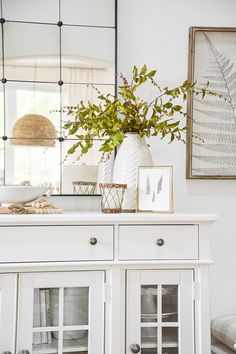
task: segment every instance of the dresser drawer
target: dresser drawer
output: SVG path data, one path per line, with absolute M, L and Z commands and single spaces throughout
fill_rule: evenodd
M 113 226 L 34 226 L 0 227 L 0 262 L 24 262 L 57 261 L 77 261 L 88 260 L 92 261 L 101 260 L 113 260 Z M 95 237 L 96 240 L 90 240 Z
M 119 259 L 122 260 L 159 260 L 171 259 L 175 260 L 198 259 L 198 225 L 136 225 L 138 226 L 130 225 L 119 226 Z

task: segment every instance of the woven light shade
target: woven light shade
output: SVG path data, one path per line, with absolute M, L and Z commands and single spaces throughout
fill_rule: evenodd
M 55 127 L 49 119 L 42 115 L 36 114 L 27 114 L 22 117 L 16 121 L 15 125 L 13 126 L 11 143 L 15 145 L 38 146 L 42 146 L 53 147 L 55 146 L 55 142 L 57 135 Z

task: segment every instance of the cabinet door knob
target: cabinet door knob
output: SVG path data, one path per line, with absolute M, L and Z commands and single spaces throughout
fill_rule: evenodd
M 1 353 L 3 354 L 13 354 L 9 351 L 5 351 L 3 352 Z
M 134 353 L 139 353 L 141 348 L 140 347 L 138 344 L 132 344 L 130 347 L 131 352 Z
M 24 350 L 19 351 L 19 354 L 30 354 L 30 352 L 26 349 L 22 349 Z
M 92 245 L 96 245 L 98 241 L 97 242 L 97 238 L 93 237 L 90 239 L 90 244 Z M 23 353 L 26 354 L 28 353 Z
M 158 238 L 156 242 L 159 247 L 160 245 L 160 247 L 164 245 L 164 241 L 161 237 L 159 240 Z

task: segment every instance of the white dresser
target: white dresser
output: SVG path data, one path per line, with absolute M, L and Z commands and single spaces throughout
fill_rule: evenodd
M 210 254 L 210 224 L 217 220 L 217 216 L 210 214 L 175 214 L 169 215 L 147 214 L 110 214 L 79 212 L 59 215 L 40 215 L 0 216 L 0 353 L 33 354 L 60 354 L 64 353 L 89 354 L 210 354 L 209 283 L 209 267 L 212 262 Z

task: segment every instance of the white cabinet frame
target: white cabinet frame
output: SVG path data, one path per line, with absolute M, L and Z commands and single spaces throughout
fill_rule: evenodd
M 0 277 L 0 352 L 2 353 L 6 351 L 13 353 L 15 352 L 15 344 L 16 322 L 17 298 L 17 274 L 1 274 Z
M 59 323 L 57 328 L 53 328 L 59 333 L 58 342 L 58 354 L 62 354 L 63 350 L 63 293 L 63 288 L 68 287 L 89 287 L 89 324 L 84 328 L 81 326 L 77 326 L 73 328 L 79 330 L 84 329 L 88 329 L 89 336 L 88 345 L 88 350 L 89 354 L 104 353 L 104 272 L 100 271 L 87 271 L 81 272 L 54 272 L 20 274 L 19 281 L 18 315 L 16 354 L 23 350 L 27 350 L 32 353 L 33 314 L 33 306 L 34 302 L 33 297 L 35 288 L 59 288 Z M 42 331 L 46 331 L 47 327 L 39 329 Z M 66 330 L 71 330 L 67 326 Z
M 140 284 L 168 284 L 179 284 L 180 318 L 180 354 L 210 354 L 209 280 L 209 268 L 212 263 L 210 251 L 210 224 L 218 219 L 215 214 L 172 214 L 164 215 L 139 213 L 135 214 L 106 215 L 98 212 L 83 212 L 81 213 L 67 213 L 60 215 L 0 215 L 0 242 L 2 246 L 0 254 L 0 348 L 1 352 L 9 351 L 13 354 L 18 354 L 23 348 L 32 351 L 33 301 L 33 289 L 39 287 L 55 288 L 83 286 L 91 287 L 91 298 L 89 354 L 130 354 L 129 344 L 140 342 L 140 315 L 139 300 Z M 57 227 L 62 237 L 56 242 L 51 244 L 46 257 L 42 254 L 42 247 L 36 248 L 41 239 L 41 228 L 44 235 L 48 234 Z M 159 237 L 164 239 L 166 248 L 158 248 L 156 242 Z M 11 254 L 13 245 L 8 236 L 17 241 L 17 246 Z M 92 245 L 90 241 L 91 237 L 97 237 L 97 245 Z M 139 245 L 134 230 L 143 230 L 139 234 Z M 80 245 L 80 241 L 86 251 L 76 252 Z M 27 230 L 27 242 L 21 230 Z M 59 353 L 62 348 L 62 337 L 60 337 Z M 87 230 L 80 240 L 80 231 Z M 31 254 L 27 254 L 27 250 L 35 249 Z M 66 239 L 71 241 L 65 246 Z M 52 260 L 49 254 L 53 254 Z

